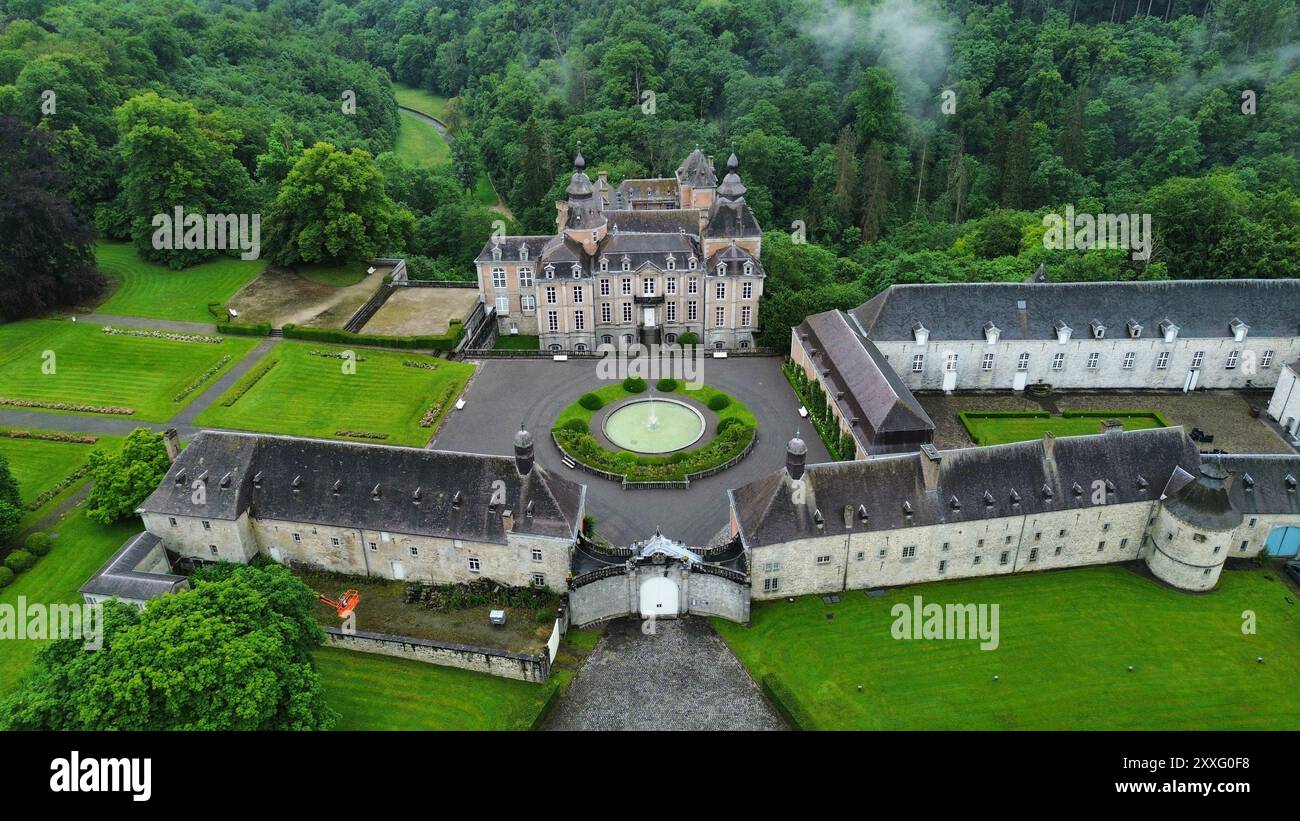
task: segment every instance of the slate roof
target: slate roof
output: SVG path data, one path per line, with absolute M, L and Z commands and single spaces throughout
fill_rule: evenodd
M 676 177 L 679 183 L 697 188 L 715 187 L 717 183 L 717 177 L 707 156 L 697 147 L 688 156 L 676 171 Z
M 1001 340 L 1056 338 L 1054 323 L 1063 321 L 1078 339 L 1089 333 L 1089 323 L 1098 319 L 1107 329 L 1107 337 L 1126 336 L 1126 324 L 1131 318 L 1144 327 L 1143 337 L 1156 337 L 1161 322 L 1171 320 L 1179 329 L 1179 337 L 1230 338 L 1230 324 L 1235 317 L 1247 324 L 1252 337 L 1292 337 L 1300 331 L 1300 279 L 1241 279 L 1065 283 L 965 283 L 892 286 L 851 312 L 874 341 L 912 340 L 912 325 L 918 321 L 931 331 L 931 340 L 983 339 L 983 325 L 990 320 L 1001 329 Z
M 697 248 L 692 237 L 678 233 L 648 234 L 618 232 L 606 235 L 596 256 L 597 268 L 601 257 L 608 258 L 609 272 L 613 273 L 622 271 L 622 261 L 624 256 L 628 257 L 633 272 L 648 263 L 660 270 L 667 270 L 667 257 L 673 255 L 677 270 L 687 270 L 688 260 L 693 254 L 698 258 Z
M 1245 514 L 1300 514 L 1300 487 L 1293 486 L 1300 481 L 1300 454 L 1276 454 L 1242 455 L 1231 454 L 1206 457 L 1214 460 L 1224 469 L 1238 472 L 1228 491 L 1235 507 Z M 1288 484 L 1287 477 L 1291 477 L 1292 482 Z
M 1107 505 L 1160 499 L 1161 491 L 1177 468 L 1196 472 L 1201 458 L 1194 442 L 1178 427 L 1056 438 L 1053 458 L 1045 459 L 1044 440 L 942 451 L 936 491 L 926 491 L 922 470 L 923 453 L 880 456 L 862 461 L 820 464 L 807 467 L 804 476 L 804 505 L 793 504 L 788 476 L 783 469 L 728 493 L 747 548 L 807 538 L 984 520 L 1092 507 L 1093 481 L 1106 481 Z M 814 517 L 819 510 L 823 523 L 819 529 Z M 846 527 L 845 509 L 851 513 Z
M 743 197 L 735 200 L 717 199 L 712 205 L 709 212 L 708 222 L 702 235 L 711 238 L 734 237 L 754 237 L 761 236 L 761 230 L 753 213 Z
M 604 215 L 608 223 L 608 232 L 613 233 L 684 233 L 690 236 L 699 236 L 700 209 L 675 209 L 606 210 Z
M 140 507 L 141 512 L 233 520 L 247 511 L 255 518 L 500 543 L 507 541 L 501 515 L 503 508 L 513 511 L 513 533 L 572 539 L 580 526 L 586 487 L 549 473 L 540 465 L 521 478 L 511 457 L 232 432 L 201 431 L 177 459 L 161 484 Z M 191 496 L 191 481 L 203 471 L 207 474 L 205 504 L 195 505 Z M 495 489 L 504 488 L 504 505 L 489 507 Z M 180 485 L 175 480 L 183 471 L 187 478 Z M 220 482 L 227 473 L 231 476 L 225 488 Z
M 742 275 L 744 271 L 744 262 L 752 262 L 752 275 L 759 276 L 766 276 L 761 264 L 750 252 L 733 241 L 730 245 L 715 252 L 706 262 L 706 272 L 710 275 L 717 275 L 717 266 L 719 262 L 727 262 L 727 275 Z
M 539 259 L 546 244 L 554 239 L 553 235 L 539 236 L 509 236 L 501 238 L 501 261 L 508 262 L 520 262 L 519 253 L 521 246 L 526 246 L 528 250 L 528 260 L 533 261 Z M 494 262 L 493 247 L 499 244 L 490 238 L 485 244 L 476 258 L 475 262 Z
M 830 398 L 836 402 L 844 418 L 861 420 L 851 428 L 855 437 L 869 453 L 876 434 L 934 430 L 934 423 L 919 402 L 872 342 L 859 334 L 842 311 L 834 310 L 809 316 L 795 330 L 814 364 L 831 388 Z M 841 398 L 836 395 L 840 390 L 845 395 Z
M 614 193 L 613 199 L 616 209 L 631 209 L 634 202 L 664 202 L 669 203 L 668 207 L 676 207 L 679 196 L 677 179 L 673 178 L 648 178 L 644 179 L 627 179 L 622 181 Z
M 81 593 L 141 601 L 145 601 L 181 589 L 187 585 L 186 577 L 174 574 L 141 572 L 135 570 L 160 543 L 159 537 L 149 532 L 142 532 L 128 539 L 123 545 L 80 589 Z
M 1225 481 L 1229 474 L 1215 461 L 1203 460 L 1197 477 L 1169 496 L 1164 503 L 1165 508 L 1181 520 L 1196 527 L 1220 531 L 1234 529 L 1242 522 L 1242 512 L 1232 505 Z

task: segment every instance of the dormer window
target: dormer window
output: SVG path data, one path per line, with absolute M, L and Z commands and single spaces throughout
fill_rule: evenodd
M 719 263 L 716 267 L 716 271 L 717 275 L 725 275 L 727 271 L 726 263 Z
M 916 343 L 922 345 L 926 344 L 928 341 L 929 330 L 924 325 L 919 322 L 915 322 L 912 327 L 913 336 Z
M 695 256 L 691 255 L 688 259 L 688 269 L 692 271 L 696 270 L 697 266 L 697 260 Z
M 602 256 L 599 261 L 600 271 L 607 272 L 609 267 L 609 262 L 607 256 Z
M 1135 339 L 1141 338 L 1143 326 L 1134 319 L 1130 319 L 1126 325 L 1129 337 Z
M 1241 342 L 1245 340 L 1249 329 L 1248 325 L 1238 318 L 1234 318 L 1230 323 L 1230 329 L 1236 342 Z
M 519 259 L 522 261 L 527 261 L 529 258 L 529 253 L 528 249 L 526 245 L 521 245 L 519 251 Z
M 621 261 L 621 267 L 623 271 L 631 271 L 631 261 L 628 256 L 624 255 Z
M 992 345 L 997 343 L 1000 336 L 1000 330 L 993 322 L 989 321 L 984 324 L 983 329 L 984 334 L 989 345 Z
M 1055 330 L 1059 344 L 1065 344 L 1070 340 L 1072 333 L 1072 329 L 1063 320 L 1057 320 L 1054 325 Z
M 665 258 L 666 266 L 667 270 L 675 270 L 675 258 L 671 253 Z
M 574 264 L 571 269 L 573 278 L 580 278 L 582 271 L 581 266 L 578 264 Z
M 553 279 L 554 277 L 555 269 L 553 265 L 548 265 L 544 268 L 547 279 Z
M 493 245 L 492 254 L 494 260 L 500 260 L 502 256 L 502 251 L 499 243 Z
M 747 262 L 744 264 L 743 271 L 744 275 L 749 276 L 753 274 L 753 266 L 752 262 Z
M 1089 323 L 1091 332 L 1094 339 L 1105 339 L 1106 327 L 1099 321 L 1094 319 Z
M 1180 328 L 1167 318 L 1159 323 L 1158 330 L 1166 343 L 1172 343 L 1177 337 Z

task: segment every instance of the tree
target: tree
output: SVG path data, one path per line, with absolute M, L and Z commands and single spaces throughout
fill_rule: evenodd
M 162 435 L 145 428 L 138 428 L 128 436 L 121 450 L 115 455 L 97 447 L 90 455 L 89 462 L 93 487 L 87 499 L 87 516 L 93 521 L 103 524 L 110 524 L 131 514 L 156 488 L 168 471 L 170 462 Z
M 4 454 L 0 453 L 0 545 L 7 543 L 16 533 L 24 512 L 18 484 L 10 471 L 7 458 Z
M 87 301 L 105 289 L 105 280 L 95 267 L 92 243 L 94 233 L 82 213 L 69 201 L 67 179 L 60 162 L 51 150 L 51 136 L 44 130 L 27 127 L 12 117 L 0 117 L 0 208 L 0 320 L 12 320 L 49 311 L 57 307 Z
M 307 150 L 295 164 L 282 185 L 268 216 L 269 234 L 267 245 L 271 250 L 272 258 L 278 265 L 290 265 L 300 262 L 330 262 L 368 260 L 387 250 L 401 247 L 415 222 L 410 211 L 400 207 L 385 193 L 384 180 L 370 154 L 362 149 L 343 150 L 322 141 Z
M 324 639 L 311 613 L 313 593 L 284 567 L 225 565 L 192 576 L 193 589 L 153 599 L 143 611 L 114 602 L 104 605 L 104 640 L 98 649 L 86 653 L 83 639 L 57 639 L 39 651 L 28 678 L 0 706 L 0 728 L 9 729 L 85 730 L 329 730 L 338 715 L 329 707 L 311 653 Z
M 284 121 L 277 121 L 273 127 L 267 141 L 266 152 L 258 156 L 256 168 L 257 176 L 265 182 L 279 184 L 285 179 L 304 150 L 303 142 L 294 138 L 291 127 Z

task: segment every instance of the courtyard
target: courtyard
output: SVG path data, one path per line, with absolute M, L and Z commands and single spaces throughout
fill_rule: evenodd
M 382 336 L 430 336 L 444 334 L 452 321 L 464 322 L 478 303 L 479 296 L 476 288 L 452 288 L 407 286 L 396 288 L 380 309 L 362 328 L 361 333 Z
M 249 324 L 267 323 L 276 328 L 290 324 L 319 328 L 342 328 L 352 316 L 378 289 L 392 269 L 388 267 L 377 267 L 373 273 L 365 274 L 363 264 L 360 276 L 344 271 L 308 268 L 301 273 L 290 269 L 270 267 L 229 299 L 227 306 L 238 313 L 238 322 Z

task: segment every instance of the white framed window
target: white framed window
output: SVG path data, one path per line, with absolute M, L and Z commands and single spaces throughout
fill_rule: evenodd
M 946 572 L 947 560 L 945 559 L 939 561 L 938 568 L 938 572 L 943 575 Z
M 546 304 L 551 305 L 557 304 L 558 301 L 557 296 L 557 288 L 553 286 L 549 286 L 545 288 L 545 300 Z
M 542 573 L 534 573 L 531 577 L 533 587 L 545 587 L 545 575 Z
M 534 295 L 525 295 L 521 297 L 521 309 L 526 312 L 531 312 L 536 310 L 536 300 Z
M 677 295 L 677 281 L 676 277 L 666 277 L 666 293 L 669 295 Z
M 583 304 L 585 300 L 585 293 L 583 287 L 574 285 L 572 289 L 572 297 L 574 304 Z
M 509 297 L 504 295 L 495 297 L 495 309 L 498 314 L 503 316 L 509 314 Z
M 331 537 L 331 545 L 336 547 L 341 545 L 339 537 Z
M 622 321 L 626 323 L 633 321 L 633 307 L 631 303 L 622 303 Z
M 995 358 L 993 353 L 985 353 L 982 358 L 981 366 L 981 370 L 987 372 L 993 370 Z
M 1265 368 L 1270 368 L 1274 357 L 1274 351 L 1270 349 L 1262 352 L 1260 363 L 1260 367 Z
M 170 526 L 175 527 L 177 526 L 177 521 L 175 517 L 169 517 L 169 522 Z
M 656 287 L 654 277 L 646 277 L 643 282 L 643 296 L 654 296 Z
M 944 367 L 945 372 L 957 372 L 958 355 L 955 353 L 946 353 Z
M 1240 352 L 1236 350 L 1233 350 L 1229 352 L 1225 365 L 1225 369 L 1235 369 L 1237 366 Z
M 297 532 L 292 532 L 292 540 L 296 543 L 301 543 L 302 539 L 301 538 L 301 534 Z
M 377 552 L 378 548 L 377 542 L 373 541 L 368 541 L 368 549 L 372 552 Z
M 1063 370 L 1065 362 L 1065 354 L 1062 352 L 1058 352 L 1053 355 L 1053 358 L 1051 368 L 1054 371 L 1059 371 Z
M 697 259 L 692 255 L 688 260 L 688 270 L 696 270 L 697 264 Z
M 1167 351 L 1163 351 L 1158 354 L 1156 365 L 1156 369 L 1167 369 L 1170 358 L 1170 353 Z
M 574 264 L 571 268 L 571 273 L 573 278 L 580 278 L 582 274 L 582 267 L 578 264 Z
M 1193 355 L 1191 366 L 1193 368 L 1199 368 L 1203 362 L 1204 352 L 1202 351 L 1196 351 Z
M 632 287 L 633 283 L 631 278 L 623 278 L 621 281 L 621 293 L 624 295 L 632 295 Z
M 610 296 L 611 291 L 609 279 L 601 279 L 599 283 L 600 292 L 600 296 L 605 297 Z
M 215 544 L 210 544 L 209 547 L 210 553 L 213 555 L 219 555 L 219 550 Z
M 915 354 L 912 359 L 911 370 L 914 373 L 920 373 L 924 371 L 925 354 Z
M 580 331 L 585 330 L 585 311 L 581 310 L 574 311 L 574 329 Z
M 725 327 L 725 308 L 721 307 L 717 307 L 715 310 L 715 327 Z
M 1038 549 L 1039 548 L 1035 547 L 1030 549 L 1028 556 L 1028 561 L 1032 562 L 1037 560 L 1038 553 Z
M 687 294 L 694 294 L 698 293 L 698 279 L 694 277 L 687 278 Z
M 468 568 L 470 572 L 477 573 L 481 571 L 481 563 L 479 558 L 475 557 L 468 557 L 467 562 Z
M 763 566 L 763 572 L 770 573 L 779 572 L 781 569 L 781 561 L 766 561 Z
M 211 530 L 211 526 L 209 520 L 202 520 L 201 524 L 204 530 Z
M 601 303 L 601 322 L 607 324 L 612 322 L 612 312 L 610 303 Z
M 1097 352 L 1092 352 L 1088 355 L 1086 367 L 1090 370 L 1098 370 L 1100 354 Z
M 726 295 L 726 282 L 717 282 L 715 286 L 715 297 L 718 299 L 725 299 Z
M 408 547 L 410 557 L 419 557 L 419 550 L 418 546 L 412 545 Z
M 607 272 L 609 268 L 608 261 L 608 257 L 602 256 L 599 261 L 599 270 L 602 272 Z
M 674 255 L 669 254 L 665 261 L 667 270 L 675 270 L 676 263 Z
M 901 559 L 910 559 L 915 557 L 917 549 L 915 545 L 907 545 L 902 548 Z
M 666 322 L 675 322 L 677 319 L 677 304 L 672 302 L 666 304 L 665 308 L 666 310 Z
M 697 303 L 693 301 L 687 302 L 687 321 L 697 321 Z
M 531 553 L 531 557 L 533 562 L 539 562 L 543 561 L 543 554 L 541 548 L 532 548 Z
M 493 267 L 491 272 L 493 287 L 496 289 L 505 289 L 507 286 L 506 269 L 502 267 Z
M 1123 369 L 1133 369 L 1135 361 L 1135 352 L 1126 352 L 1123 359 Z
M 816 557 L 816 564 L 821 565 L 827 565 L 831 563 L 831 555 L 820 555 Z
M 715 269 L 716 274 L 721 276 L 726 274 L 727 267 L 725 263 L 719 263 Z
M 764 592 L 775 592 L 779 591 L 779 577 L 769 577 L 764 579 L 763 584 Z
M 999 558 L 999 564 L 1005 566 L 1009 561 L 1009 551 L 1001 551 Z
M 621 270 L 626 271 L 630 271 L 631 267 L 631 262 L 629 257 L 625 256 L 621 259 Z
M 550 332 L 558 332 L 559 328 L 558 317 L 558 312 L 553 310 L 548 311 L 548 328 Z
M 741 326 L 750 326 L 752 318 L 752 306 L 742 306 L 741 311 Z
M 742 299 L 753 299 L 753 283 L 748 281 L 747 281 L 742 284 Z
M 521 267 L 518 271 L 519 278 L 521 287 L 532 287 L 534 283 L 534 278 L 533 269 L 528 267 Z
M 1017 365 L 1017 370 L 1023 372 L 1028 371 L 1029 367 L 1030 355 L 1028 352 L 1023 352 L 1019 354 Z

